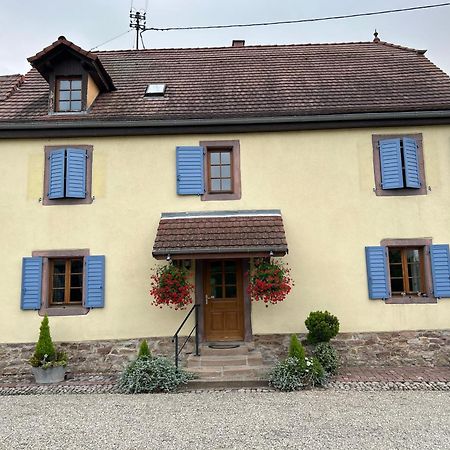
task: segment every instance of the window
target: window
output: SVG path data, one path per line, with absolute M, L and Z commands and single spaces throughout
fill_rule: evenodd
M 425 176 L 422 141 L 422 134 L 416 134 L 412 135 L 373 135 L 373 157 L 375 181 L 375 192 L 377 196 L 420 195 L 427 195 L 427 189 Z
M 208 172 L 207 176 L 208 184 L 208 193 L 231 193 L 233 184 L 232 173 L 232 151 L 225 148 L 223 149 L 218 149 L 207 151 L 207 166 Z
M 90 308 L 100 308 L 104 306 L 105 256 L 89 256 L 89 249 L 74 250 L 34 251 L 31 257 L 23 257 L 21 307 L 25 310 L 39 310 L 40 315 L 71 315 L 86 314 Z
M 204 154 L 204 159 L 205 171 L 204 175 L 206 188 L 202 200 L 206 201 L 211 200 L 233 200 L 241 198 L 240 165 L 240 148 L 239 141 L 201 141 L 200 145 L 205 149 Z
M 49 295 L 48 302 L 50 306 L 65 305 L 81 305 L 82 301 L 83 285 L 83 258 L 66 258 L 62 259 L 56 258 L 49 258 Z
M 366 247 L 366 259 L 369 293 L 370 299 L 382 299 L 389 303 L 436 303 L 436 299 L 442 297 L 450 297 L 450 267 L 449 246 L 445 244 L 431 245 L 431 239 L 427 238 L 419 239 L 386 239 L 382 241 L 380 246 Z
M 426 291 L 425 287 L 424 270 L 424 247 L 388 247 L 390 283 L 392 295 L 415 295 L 419 296 Z
M 83 204 L 92 203 L 91 189 L 92 181 L 92 169 L 93 147 L 88 145 L 78 145 L 69 147 L 57 146 L 45 146 L 45 153 L 44 188 L 43 205 L 70 204 Z
M 178 195 L 200 195 L 202 200 L 235 200 L 241 198 L 240 163 L 240 150 L 239 141 L 202 141 L 199 146 L 177 146 L 176 151 L 176 182 Z
M 55 112 L 78 112 L 82 110 L 82 77 L 65 77 L 65 78 L 56 78 L 56 91 Z

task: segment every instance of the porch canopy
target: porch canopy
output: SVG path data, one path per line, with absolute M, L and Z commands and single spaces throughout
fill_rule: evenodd
M 283 222 L 280 210 L 247 210 L 241 211 L 186 212 L 178 213 L 162 213 L 152 253 L 156 259 L 193 259 L 236 258 L 284 256 L 288 251 Z

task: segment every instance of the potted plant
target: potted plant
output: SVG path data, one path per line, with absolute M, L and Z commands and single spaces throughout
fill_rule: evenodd
M 192 302 L 191 291 L 192 293 L 194 287 L 192 283 L 189 282 L 187 269 L 181 266 L 170 263 L 170 264 L 156 268 L 151 277 L 151 288 L 150 293 L 153 297 L 152 305 L 161 307 L 165 305 L 175 309 L 182 309 Z
M 39 338 L 33 355 L 30 360 L 33 374 L 37 383 L 45 384 L 59 382 L 64 380 L 65 376 L 67 361 L 67 356 L 65 352 L 61 352 L 56 350 L 51 338 L 48 318 L 46 314 L 41 323 Z
M 293 282 L 289 274 L 289 269 L 279 262 L 272 259 L 265 259 L 261 260 L 256 260 L 253 268 L 250 273 L 248 291 L 253 301 L 262 301 L 267 304 L 276 304 L 284 300 L 291 290 Z

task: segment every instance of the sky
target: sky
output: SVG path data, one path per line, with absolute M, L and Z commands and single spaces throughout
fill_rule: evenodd
M 89 50 L 122 33 L 127 33 L 119 38 L 99 47 L 99 50 L 124 49 L 133 48 L 135 36 L 129 29 L 129 13 L 131 2 L 136 9 L 147 9 L 147 26 L 158 27 L 208 25 L 302 19 L 443 3 L 439 0 L 318 0 L 313 1 L 295 0 L 72 0 L 0 0 L 0 74 L 25 73 L 30 67 L 26 59 L 50 44 L 62 35 L 84 49 Z M 450 6 L 428 10 L 314 23 L 218 30 L 147 32 L 143 34 L 146 48 L 201 47 L 230 46 L 233 39 L 244 39 L 248 45 L 369 41 L 373 39 L 373 31 L 377 29 L 381 40 L 418 49 L 428 49 L 426 56 L 450 75 L 450 55 L 448 49 L 450 38 Z

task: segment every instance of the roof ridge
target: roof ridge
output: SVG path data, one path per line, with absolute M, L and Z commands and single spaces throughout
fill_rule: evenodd
M 254 48 L 270 48 L 291 47 L 333 46 L 356 45 L 373 45 L 380 44 L 404 50 L 415 52 L 421 54 L 425 53 L 427 50 L 420 50 L 383 41 L 378 42 L 368 41 L 349 41 L 347 42 L 330 42 L 283 44 L 264 44 L 246 45 L 242 47 L 223 46 L 201 47 L 173 47 L 151 48 L 137 50 L 135 49 L 124 49 L 104 50 L 92 51 L 93 54 L 116 53 L 124 52 L 129 53 L 139 52 L 140 53 L 148 53 L 157 51 L 174 50 L 172 51 L 189 50 L 225 50 L 242 51 L 243 49 Z
M 377 41 L 379 42 L 374 42 L 375 44 L 379 44 L 407 51 L 413 52 L 418 54 L 423 55 L 425 54 L 427 50 L 425 49 L 417 49 L 410 47 L 403 46 L 398 44 L 395 44 L 384 41 Z

